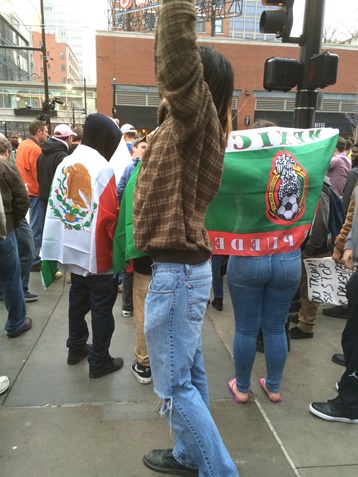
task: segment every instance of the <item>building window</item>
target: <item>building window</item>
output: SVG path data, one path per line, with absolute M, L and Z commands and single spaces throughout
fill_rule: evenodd
M 66 70 L 66 65 L 62 64 L 61 67 L 61 71 L 65 72 Z
M 204 17 L 197 17 L 195 30 L 197 34 L 198 33 L 205 33 L 205 28 L 206 24 L 205 19 Z
M 60 55 L 60 59 L 63 60 L 65 59 L 65 53 L 61 52 Z

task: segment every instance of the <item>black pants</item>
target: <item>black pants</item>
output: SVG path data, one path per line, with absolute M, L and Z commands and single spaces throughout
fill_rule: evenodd
M 67 347 L 74 350 L 81 350 L 87 342 L 89 334 L 87 324 L 85 318 L 86 314 L 91 310 L 93 344 L 91 348 L 88 360 L 91 370 L 100 367 L 106 360 L 109 356 L 109 348 L 113 332 L 115 327 L 113 314 L 112 310 L 117 297 L 117 286 L 118 278 L 111 275 L 92 275 L 85 277 L 72 273 L 71 278 L 71 285 L 69 297 L 69 337 L 67 341 Z
M 346 370 L 342 376 L 339 387 L 339 394 L 347 411 L 351 414 L 351 418 L 358 419 L 358 270 L 356 270 L 349 280 L 346 288 L 348 301 L 348 317 L 346 325 L 342 335 L 342 346 L 345 358 L 346 366 Z

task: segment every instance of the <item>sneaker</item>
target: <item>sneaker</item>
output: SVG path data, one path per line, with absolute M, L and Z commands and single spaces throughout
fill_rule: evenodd
M 71 272 L 67 271 L 66 274 L 66 279 L 67 283 L 71 283 Z
M 348 317 L 347 310 L 347 306 L 336 306 L 334 307 L 328 308 L 324 308 L 322 311 L 323 314 L 327 316 L 344 319 L 347 319 Z
M 63 275 L 61 271 L 57 271 L 54 276 L 55 281 L 56 280 L 59 279 L 63 277 Z
M 122 308 L 122 316 L 127 318 L 132 316 L 133 312 L 134 311 L 123 310 Z
M 68 353 L 67 364 L 71 365 L 75 365 L 82 361 L 82 360 L 88 356 L 89 352 L 89 345 L 86 344 L 81 350 L 69 349 Z
M 349 412 L 347 412 L 343 406 L 343 404 L 341 399 L 338 395 L 335 399 L 324 402 L 311 403 L 309 406 L 309 410 L 314 414 L 322 419 L 330 421 L 342 422 L 347 423 L 358 424 L 358 416 L 352 417 Z
M 31 293 L 28 291 L 24 291 L 24 295 L 25 301 L 26 303 L 36 301 L 38 300 L 38 295 Z
M 139 360 L 135 360 L 132 364 L 131 367 L 131 371 L 132 373 L 137 379 L 141 384 L 150 384 L 152 381 L 151 368 L 146 366 L 141 365 L 138 361 Z
M 313 332 L 311 333 L 306 333 L 297 327 L 296 327 L 289 329 L 289 335 L 291 339 L 302 339 L 313 338 Z
M 7 391 L 10 385 L 10 381 L 8 377 L 6 376 L 0 376 L 0 395 Z
M 124 363 L 122 358 L 118 357 L 119 358 L 113 358 L 109 356 L 105 363 L 101 366 L 98 368 L 90 368 L 89 372 L 89 376 L 92 378 L 98 378 L 114 372 L 122 368 Z
M 218 311 L 222 311 L 223 309 L 223 298 L 214 298 L 211 303 L 214 308 Z
M 157 472 L 161 473 L 170 474 L 174 474 L 186 477 L 198 477 L 199 473 L 198 469 L 190 468 L 183 465 L 178 462 L 174 457 L 171 449 L 156 449 L 149 452 L 143 457 L 143 461 L 146 466 L 151 469 Z

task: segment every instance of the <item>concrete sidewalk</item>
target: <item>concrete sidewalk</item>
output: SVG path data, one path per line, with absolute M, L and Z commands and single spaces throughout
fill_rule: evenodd
M 86 360 L 75 366 L 68 366 L 66 349 L 68 297 L 69 286 L 64 279 L 56 281 L 48 290 L 43 290 L 39 273 L 31 273 L 31 291 L 40 294 L 39 301 L 28 304 L 28 316 L 33 318 L 33 329 L 15 339 L 8 339 L 3 329 L 6 315 L 4 304 L 0 302 L 0 375 L 7 374 L 13 382 L 8 392 L 0 396 L 0 476 L 5 477 L 24 477 L 32 474 L 41 477 L 151 477 L 158 474 L 147 469 L 142 462 L 143 454 L 153 448 L 173 447 L 173 439 L 165 419 L 160 417 L 156 410 L 158 400 L 151 385 L 140 385 L 129 370 L 134 357 L 133 351 L 135 334 L 133 318 L 123 318 L 121 314 L 121 294 L 115 306 L 116 329 L 112 340 L 111 356 L 122 356 L 125 362 L 124 369 L 96 380 L 88 378 L 88 365 Z M 276 406 L 268 400 L 258 385 L 258 378 L 265 375 L 264 354 L 257 353 L 252 379 L 252 396 L 246 406 L 236 404 L 227 386 L 227 381 L 235 375 L 231 352 L 234 332 L 234 320 L 228 292 L 225 287 L 224 311 L 218 312 L 209 305 L 203 331 L 203 344 L 213 415 L 226 445 L 242 477 L 292 477 L 354 477 L 358 475 L 357 426 L 322 421 L 308 412 L 308 403 L 336 397 L 335 385 L 344 370 L 331 362 L 332 353 L 341 352 L 340 339 L 345 320 L 330 318 L 320 314 L 313 339 L 292 341 L 281 389 L 283 402 Z

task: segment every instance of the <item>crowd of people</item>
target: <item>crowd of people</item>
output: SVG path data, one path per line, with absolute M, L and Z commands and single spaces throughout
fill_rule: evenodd
M 47 123 L 36 119 L 29 126 L 29 138 L 18 144 L 12 132 L 10 139 L 0 136 L 0 291 L 8 314 L 5 327 L 8 338 L 15 338 L 30 330 L 33 322 L 26 312 L 26 302 L 38 300 L 38 296 L 29 291 L 30 272 L 50 270 L 55 279 L 66 273 L 70 283 L 68 320 L 67 363 L 73 367 L 87 357 L 90 378 L 98 378 L 120 370 L 124 365 L 122 357 L 111 357 L 109 350 L 115 326 L 113 308 L 120 290 L 122 294 L 122 315 L 128 319 L 134 314 L 136 335 L 132 373 L 142 385 L 153 382 L 155 392 L 161 400 L 160 413 L 166 417 L 175 439 L 174 449 L 153 449 L 144 456 L 145 465 L 156 472 L 189 476 L 238 476 L 238 471 L 224 444 L 211 414 L 202 347 L 201 331 L 212 285 L 214 294 L 211 304 L 220 313 L 223 308 L 223 276 L 226 272 L 235 321 L 234 355 L 235 377 L 227 383 L 237 404 L 248 403 L 252 369 L 257 349 L 257 336 L 262 333 L 267 375 L 258 382 L 270 402 L 277 404 L 282 401 L 280 386 L 287 357 L 287 318 L 295 324 L 288 332 L 290 339 L 313 338 L 318 305 L 308 300 L 307 279 L 301 260 L 310 257 L 325 257 L 333 253 L 333 259 L 351 269 L 358 266 L 358 213 L 354 206 L 358 198 L 358 144 L 350 145 L 340 137 L 327 172 L 314 222 L 304 245 L 292 251 L 255 257 L 240 255 L 221 257 L 212 253 L 212 246 L 204 222 L 207 209 L 220 187 L 225 149 L 231 130 L 231 103 L 234 81 L 232 68 L 227 59 L 213 49 L 197 45 L 195 31 L 195 9 L 191 2 L 174 0 L 163 4 L 155 42 L 155 55 L 157 82 L 161 98 L 159 127 L 149 136 L 138 136 L 134 126 L 117 122 L 100 113 L 88 115 L 82 128 L 72 128 L 65 124 L 57 125 L 50 138 Z M 338 397 L 325 403 L 312 403 L 309 410 L 319 417 L 333 421 L 358 423 L 358 330 L 357 309 L 358 273 L 357 268 L 347 284 L 346 326 L 342 336 L 343 354 L 340 359 L 346 368 L 337 386 Z M 113 243 L 119 209 L 126 186 L 136 170 L 133 205 L 134 247 L 144 255 L 134 259 L 121 273 L 121 282 L 113 270 Z M 330 249 L 330 198 L 333 190 L 344 207 L 346 218 L 339 234 L 331 239 L 334 250 Z M 118 181 L 109 162 L 121 141 L 125 141 L 132 160 Z M 0 394 L 9 388 L 10 380 L 4 375 L 0 379 Z M 88 343 L 89 333 L 86 316 L 91 313 L 92 343 Z M 288 315 L 296 301 L 298 315 Z

